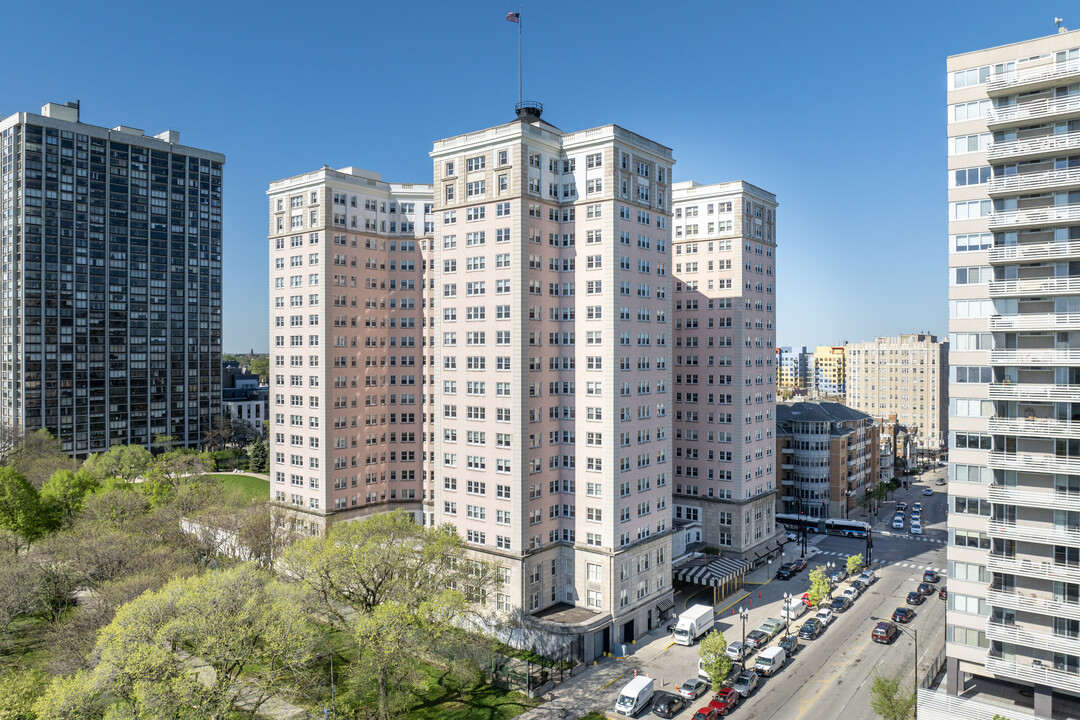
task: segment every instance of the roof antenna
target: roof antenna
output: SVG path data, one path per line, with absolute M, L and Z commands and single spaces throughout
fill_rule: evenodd
M 1068 32 L 1068 29 L 1062 26 L 1063 19 L 1059 17 L 1054 17 L 1054 23 L 1056 27 L 1059 34 L 1061 33 Z

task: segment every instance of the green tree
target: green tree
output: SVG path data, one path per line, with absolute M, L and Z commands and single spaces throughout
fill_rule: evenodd
M 269 450 L 265 441 L 260 437 L 256 437 L 254 441 L 249 445 L 247 449 L 249 457 L 249 468 L 252 472 L 263 473 L 267 473 L 269 469 Z
M 908 720 L 913 717 L 916 704 L 916 696 L 914 692 L 906 692 L 900 688 L 900 675 L 885 676 L 874 673 L 871 689 L 871 705 L 874 711 L 884 720 Z
M 0 720 L 35 720 L 38 716 L 33 710 L 33 704 L 44 692 L 48 684 L 48 677 L 41 671 L 34 669 L 10 668 L 0 675 Z
M 0 528 L 9 532 L 12 540 L 11 544 L 16 554 L 24 547 L 28 547 L 47 532 L 49 528 L 47 513 L 44 512 L 38 492 L 29 481 L 12 467 L 2 467 L 0 471 Z
M 133 482 L 146 473 L 151 464 L 153 457 L 147 448 L 141 445 L 117 445 L 110 448 L 107 452 L 92 455 L 82 464 L 82 469 L 100 481 L 110 478 L 117 478 L 127 482 Z
M 164 717 L 221 720 L 230 716 L 239 699 L 257 710 L 278 687 L 312 661 L 317 643 L 312 625 L 303 613 L 297 612 L 298 590 L 248 563 L 228 570 L 172 581 L 160 590 L 147 592 L 120 608 L 112 622 L 101 631 L 95 650 L 100 660 L 94 668 L 54 683 L 36 707 L 42 719 L 94 717 L 46 710 L 45 703 L 52 703 L 63 709 L 107 706 L 106 715 L 137 720 Z
M 226 446 L 232 440 L 233 432 L 232 422 L 230 418 L 220 416 L 212 417 L 211 425 L 211 429 L 202 435 L 202 443 L 205 448 L 216 448 L 222 451 Z
M 810 571 L 809 576 L 810 581 L 809 596 L 812 605 L 819 605 L 827 595 L 831 588 L 831 584 L 824 566 L 817 566 Z
M 250 373 L 258 375 L 261 382 L 267 382 L 269 378 L 269 354 L 265 355 L 258 355 L 253 357 L 248 364 L 248 369 Z
M 723 682 L 731 672 L 732 662 L 726 653 L 727 643 L 722 633 L 714 630 L 706 635 L 700 642 L 698 652 L 702 662 L 702 667 L 709 677 L 713 690 L 718 691 L 722 686 Z
M 376 701 L 379 720 L 388 720 L 395 711 L 392 695 L 402 692 L 416 675 L 413 671 L 419 656 L 453 662 L 463 641 L 458 628 L 481 625 L 490 626 L 493 618 L 485 616 L 483 600 L 494 586 L 492 567 L 468 558 L 463 541 L 451 525 L 423 528 L 400 510 L 359 521 L 334 524 L 325 538 L 310 538 L 290 547 L 285 556 L 285 568 L 300 581 L 321 610 L 340 627 L 351 627 L 359 653 L 356 680 L 359 687 L 367 687 Z
M 861 554 L 852 555 L 848 556 L 846 564 L 846 570 L 849 575 L 852 575 L 860 571 L 863 566 L 863 555 Z
M 164 452 L 154 458 L 146 473 L 147 481 L 143 484 L 148 491 L 152 504 L 159 505 L 176 496 L 183 485 L 196 485 L 209 470 L 209 462 L 203 454 L 189 448 L 179 448 Z
M 61 442 L 46 429 L 40 429 L 24 436 L 18 446 L 10 454 L 11 466 L 30 481 L 33 486 L 39 489 L 54 472 L 63 469 L 76 470 L 79 464 L 63 451 Z
M 81 509 L 86 495 L 100 487 L 98 480 L 89 473 L 80 469 L 77 473 L 70 470 L 59 470 L 46 481 L 41 490 L 40 497 L 43 507 L 49 512 L 64 526 L 71 526 L 75 516 Z

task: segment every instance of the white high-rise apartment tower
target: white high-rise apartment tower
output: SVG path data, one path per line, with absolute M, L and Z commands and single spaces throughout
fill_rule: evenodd
M 575 627 L 597 653 L 653 629 L 670 606 L 672 305 L 670 241 L 672 151 L 613 124 L 568 134 L 540 119 L 540 107 L 525 105 L 514 122 L 435 142 L 432 152 L 436 202 L 435 293 L 435 519 L 454 523 L 474 550 L 506 568 L 497 603 Z
M 773 194 L 741 181 L 704 185 L 689 181 L 674 185 L 674 398 L 674 501 L 676 521 L 701 521 L 704 543 L 753 561 L 775 551 L 778 537 L 774 514 L 776 502 L 775 412 L 776 404 L 775 300 L 776 199 Z
M 948 59 L 948 138 L 950 363 L 948 609 L 946 633 L 947 681 L 937 692 L 921 691 L 919 718 L 989 715 L 1057 717 L 1063 703 L 1080 697 L 1080 175 L 1080 33 L 1064 32 L 1050 37 L 954 56 Z M 1029 709 L 1010 703 L 1005 711 L 994 704 L 993 695 L 1033 696 Z

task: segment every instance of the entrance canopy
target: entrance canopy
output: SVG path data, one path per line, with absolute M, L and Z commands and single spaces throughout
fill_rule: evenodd
M 750 563 L 743 560 L 737 560 L 719 557 L 705 557 L 692 559 L 673 570 L 673 578 L 682 582 L 704 586 L 721 587 L 733 582 L 741 584 L 746 571 L 750 569 Z

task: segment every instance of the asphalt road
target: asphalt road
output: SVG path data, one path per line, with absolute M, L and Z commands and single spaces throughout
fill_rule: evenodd
M 943 470 L 926 474 L 912 488 L 883 503 L 875 530 L 874 560 L 879 579 L 815 641 L 802 641 L 801 649 L 774 678 L 763 679 L 757 690 L 734 711 L 732 717 L 767 717 L 782 720 L 875 720 L 870 704 L 870 688 L 873 673 L 900 677 L 905 684 L 915 684 L 913 632 L 918 632 L 920 678 L 943 644 L 945 605 L 935 594 L 915 609 L 916 617 L 902 628 L 907 631 L 890 646 L 872 642 L 870 634 L 878 620 L 889 620 L 894 609 L 905 605 L 906 595 L 920 583 L 923 569 L 931 567 L 943 574 L 941 585 L 946 584 L 946 487 L 932 485 Z M 756 628 L 769 617 L 778 617 L 783 593 L 800 594 L 809 587 L 806 571 L 788 581 L 771 580 L 759 586 L 748 585 L 749 596 L 729 605 L 724 601 L 718 609 L 717 625 L 730 643 L 742 638 L 743 626 L 737 613 L 739 606 L 749 610 L 746 631 Z M 661 645 L 662 639 L 638 657 L 637 669 L 658 679 L 657 690 L 673 692 L 678 682 L 697 675 L 697 646 Z M 864 552 L 864 541 L 829 536 L 813 538 L 810 567 L 830 562 L 842 567 L 847 555 Z M 924 536 L 913 536 L 889 527 L 897 500 L 908 502 L 908 520 L 912 502 L 923 503 Z M 688 720 L 696 708 L 708 703 L 707 695 L 676 716 L 682 720 Z M 922 496 L 924 486 L 934 489 L 933 496 Z M 790 624 L 795 630 L 809 614 Z

